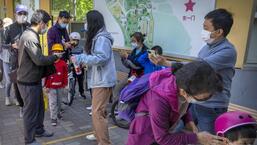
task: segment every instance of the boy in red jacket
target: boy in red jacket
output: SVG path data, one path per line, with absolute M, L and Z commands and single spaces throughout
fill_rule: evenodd
M 62 89 L 63 89 L 67 86 L 68 82 L 68 67 L 64 60 L 58 59 L 55 63 L 56 73 L 46 77 L 45 82 L 45 87 L 47 91 L 46 91 L 48 95 L 49 101 L 50 114 L 51 118 L 51 122 L 52 126 L 56 126 L 57 124 L 57 116 L 59 119 L 62 118 L 62 117 L 60 113 L 61 105 L 61 96 Z M 52 46 L 52 50 L 53 54 L 63 53 L 64 51 L 63 46 L 60 44 L 55 44 Z

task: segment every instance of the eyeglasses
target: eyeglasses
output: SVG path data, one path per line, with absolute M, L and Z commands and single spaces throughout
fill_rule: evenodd
M 27 15 L 29 13 L 25 12 L 18 12 L 18 15 Z

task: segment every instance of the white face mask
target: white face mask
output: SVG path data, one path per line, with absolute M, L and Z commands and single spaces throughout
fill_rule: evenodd
M 84 25 L 84 30 L 87 31 L 88 31 L 88 26 L 86 22 Z
M 46 27 L 43 29 L 41 29 L 40 34 L 42 34 L 42 35 L 47 32 L 48 28 Z
M 201 36 L 203 40 L 204 41 L 209 44 L 213 43 L 215 39 L 211 38 L 211 33 L 213 32 L 208 31 L 203 29 L 201 33 Z
M 134 49 L 138 47 L 137 43 L 133 42 L 131 44 L 132 49 Z
M 18 23 L 22 24 L 26 22 L 28 18 L 26 15 L 21 15 L 16 17 L 18 18 L 16 19 Z

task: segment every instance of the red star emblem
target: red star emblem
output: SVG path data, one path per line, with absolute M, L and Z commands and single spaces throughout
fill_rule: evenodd
M 191 11 L 193 12 L 193 7 L 195 4 L 196 3 L 192 2 L 192 0 L 189 0 L 188 2 L 184 4 L 186 7 L 186 12 L 190 10 Z

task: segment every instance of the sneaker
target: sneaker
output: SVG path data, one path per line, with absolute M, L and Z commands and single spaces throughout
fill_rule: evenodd
M 57 117 L 59 120 L 63 120 L 63 116 L 59 113 L 57 116 Z
M 85 108 L 88 110 L 92 110 L 92 105 L 88 107 Z
M 80 96 L 84 99 L 86 99 L 86 97 L 84 93 L 81 93 Z
M 0 89 L 3 89 L 5 87 L 1 81 L 0 85 Z
M 34 141 L 31 143 L 25 145 L 43 145 L 41 144 L 36 141 Z
M 53 126 L 57 126 L 57 119 L 51 119 L 51 125 Z
M 20 112 L 19 115 L 21 119 L 23 116 L 23 109 L 24 108 L 20 107 Z
M 41 134 L 35 134 L 35 137 L 51 137 L 55 134 L 53 133 L 51 133 L 49 132 L 45 131 Z
M 10 106 L 11 104 L 10 98 L 9 97 L 5 97 L 5 104 L 6 106 Z
M 18 106 L 20 105 L 18 101 L 16 100 L 18 99 L 14 99 L 15 105 Z
M 91 116 L 92 116 L 92 111 L 88 114 Z
M 87 134 L 86 139 L 93 141 L 97 139 L 96 138 L 94 134 L 90 134 L 92 135 L 88 135 Z

